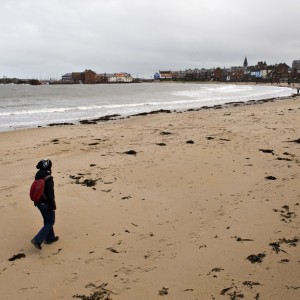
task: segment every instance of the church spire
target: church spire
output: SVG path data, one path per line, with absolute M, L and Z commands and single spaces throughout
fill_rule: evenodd
M 248 67 L 247 57 L 245 57 L 243 66 L 246 67 Z

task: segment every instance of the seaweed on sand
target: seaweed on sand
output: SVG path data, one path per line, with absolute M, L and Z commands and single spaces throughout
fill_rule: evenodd
M 261 263 L 263 259 L 266 255 L 265 253 L 260 253 L 256 255 L 253 254 L 248 256 L 247 259 L 252 263 Z
M 113 294 L 114 293 L 106 288 L 106 286 L 109 284 L 105 283 L 104 283 L 99 286 L 94 285 L 94 284 L 91 283 L 87 285 L 86 288 L 91 287 L 95 288 L 94 289 L 94 293 L 93 291 L 89 296 L 76 294 L 77 295 L 73 295 L 73 298 L 78 298 L 84 300 L 112 300 L 111 294 Z

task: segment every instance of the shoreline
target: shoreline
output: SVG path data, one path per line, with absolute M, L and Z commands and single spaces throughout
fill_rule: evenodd
M 211 105 L 209 106 L 203 105 L 203 106 L 186 109 L 179 110 L 173 109 L 160 109 L 147 112 L 142 112 L 135 114 L 123 115 L 119 113 L 112 114 L 100 116 L 98 117 L 79 119 L 75 121 L 66 122 L 62 121 L 62 122 L 49 123 L 45 125 L 38 125 L 27 127 L 10 127 L 10 129 L 4 130 L 0 132 L 6 132 L 13 131 L 26 130 L 34 128 L 44 128 L 56 126 L 64 126 L 68 125 L 73 126 L 77 126 L 81 124 L 97 124 L 98 122 L 102 122 L 115 120 L 119 120 L 137 116 L 144 116 L 149 114 L 164 113 L 182 113 L 188 111 L 198 111 L 204 109 L 218 109 L 233 105 L 235 106 L 240 105 L 259 104 L 262 102 L 268 102 L 274 100 L 287 99 L 292 98 L 298 95 L 295 93 L 289 96 L 275 97 L 256 100 L 251 100 L 241 101 L 229 102 L 222 104 Z M 242 83 L 224 83 L 214 82 L 208 84 L 216 85 L 220 84 L 237 85 L 262 85 L 280 87 L 294 88 L 296 89 L 300 87 L 300 84 L 293 84 L 293 87 L 287 84 L 264 84 Z
M 107 115 L 95 118 L 87 119 L 82 119 L 78 121 L 73 123 L 64 122 L 60 123 L 50 123 L 45 127 L 62 126 L 69 126 L 90 125 L 97 124 L 110 121 L 115 121 L 132 118 L 133 117 L 140 117 L 144 116 L 157 114 L 182 113 L 195 111 L 210 110 L 223 109 L 233 107 L 242 106 L 255 105 L 267 103 L 277 101 L 282 101 L 291 99 L 295 98 L 300 95 L 294 94 L 288 97 L 285 96 L 281 97 L 275 97 L 257 100 L 238 101 L 228 102 L 222 104 L 218 104 L 210 106 L 202 106 L 197 108 L 193 108 L 182 110 L 161 109 L 155 110 L 148 112 L 143 112 L 126 116 L 121 116 L 123 115 L 117 114 Z M 46 128 L 43 126 L 38 126 L 38 128 Z
M 0 238 L 4 247 L 0 247 L 0 299 L 70 299 L 77 295 L 90 295 L 107 290 L 108 299 L 155 300 L 163 296 L 167 299 L 231 299 L 235 297 L 250 299 L 297 300 L 300 296 L 299 278 L 300 246 L 299 226 L 300 206 L 300 146 L 299 142 L 300 96 L 286 99 L 276 99 L 261 103 L 265 105 L 232 103 L 226 107 L 132 117 L 92 125 L 58 126 L 1 132 L 1 143 Z M 41 225 L 41 217 L 29 198 L 28 193 L 37 161 L 46 157 L 52 160 L 57 206 L 55 230 L 60 239 L 53 245 L 42 245 L 42 251 L 35 250 L 30 241 Z

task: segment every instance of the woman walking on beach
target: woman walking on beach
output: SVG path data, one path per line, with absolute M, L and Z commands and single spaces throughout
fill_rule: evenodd
M 44 226 L 40 230 L 36 236 L 30 241 L 36 248 L 40 250 L 42 249 L 41 244 L 43 243 L 50 244 L 57 241 L 59 237 L 55 235 L 53 227 L 55 222 L 55 215 L 56 205 L 54 191 L 54 183 L 53 178 L 51 175 L 52 162 L 48 159 L 43 159 L 37 164 L 36 168 L 39 169 L 35 176 L 35 180 L 44 179 L 45 181 L 44 195 L 42 197 L 35 205 L 40 211 L 44 222 Z

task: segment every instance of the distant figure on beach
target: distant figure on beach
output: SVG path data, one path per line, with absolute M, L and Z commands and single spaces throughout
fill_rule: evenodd
M 299 94 L 300 90 L 298 87 L 297 90 L 297 94 Z
M 52 169 L 52 164 L 51 160 L 47 159 L 42 159 L 44 160 L 39 161 L 36 167 L 38 170 L 35 176 L 35 179 L 45 179 L 45 183 L 44 194 L 42 197 L 35 205 L 39 210 L 43 218 L 44 226 L 40 230 L 36 236 L 30 241 L 36 248 L 40 250 L 42 249 L 41 245 L 44 241 L 45 244 L 50 244 L 54 242 L 58 241 L 59 237 L 55 235 L 53 227 L 55 222 L 55 215 L 56 205 L 54 191 L 54 183 L 52 175 L 51 177 Z

